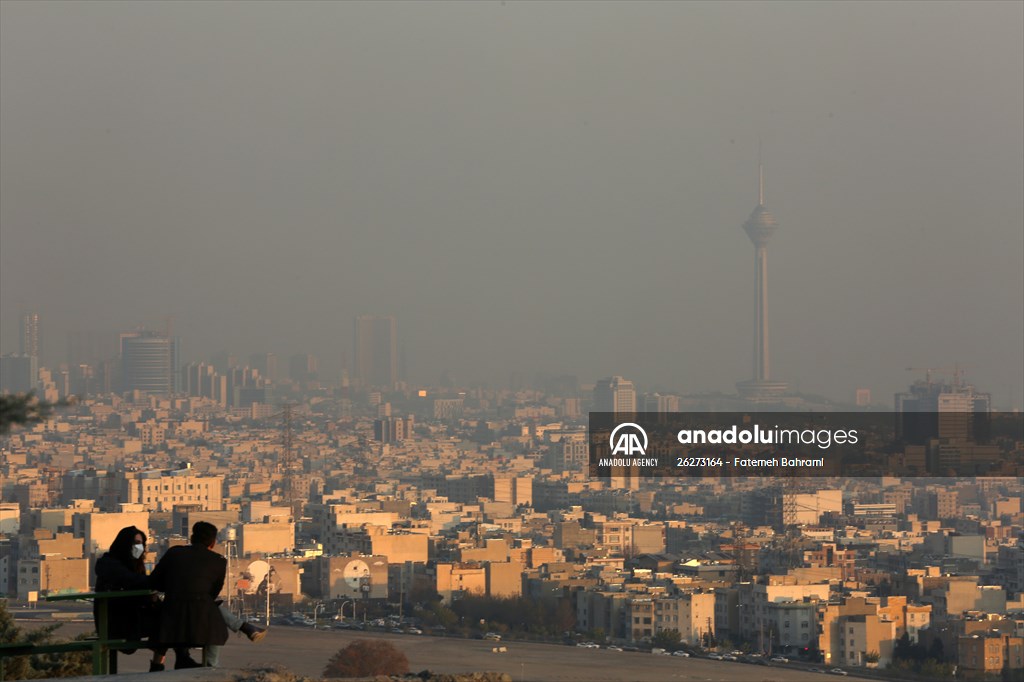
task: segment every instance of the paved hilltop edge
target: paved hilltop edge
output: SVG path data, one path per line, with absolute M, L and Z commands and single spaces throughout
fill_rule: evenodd
M 310 677 L 298 675 L 281 666 L 266 666 L 247 669 L 218 669 L 208 668 L 168 671 L 157 674 L 149 673 L 131 673 L 127 674 L 65 678 L 65 680 L 88 680 L 92 682 L 319 682 L 325 679 L 339 679 L 331 678 Z M 424 671 L 401 676 L 389 676 L 385 675 L 363 678 L 345 678 L 353 682 L 514 682 L 512 677 L 509 673 L 491 672 L 483 672 L 452 674 Z

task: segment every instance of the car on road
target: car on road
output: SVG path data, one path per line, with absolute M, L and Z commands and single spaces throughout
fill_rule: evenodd
M 789 663 L 789 659 L 782 656 L 774 656 L 769 659 L 771 663 Z
M 824 673 L 825 671 L 819 668 L 811 668 L 807 671 L 809 672 L 816 673 Z
M 675 656 L 680 657 L 690 657 L 690 653 L 683 651 L 676 651 L 671 655 Z
M 739 662 L 739 658 L 735 655 L 731 654 L 727 654 L 720 659 L 723 660 L 735 662 Z
M 717 660 L 719 661 L 724 660 L 724 656 L 714 653 L 707 655 L 707 659 L 713 660 Z
M 484 634 L 483 639 L 489 641 L 501 641 L 501 635 L 493 632 L 488 632 Z
M 840 668 L 833 668 L 828 671 L 830 675 L 831 674 L 845 676 L 849 675 L 848 674 L 848 673 Z
M 620 647 L 612 645 L 607 647 L 607 650 L 610 651 L 622 652 L 624 650 Z

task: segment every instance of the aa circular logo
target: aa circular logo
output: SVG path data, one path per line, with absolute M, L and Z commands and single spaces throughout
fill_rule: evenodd
M 648 444 L 648 437 L 644 429 L 635 423 L 628 422 L 617 425 L 611 433 L 609 440 L 612 455 L 624 455 L 628 456 L 639 455 L 645 455 Z

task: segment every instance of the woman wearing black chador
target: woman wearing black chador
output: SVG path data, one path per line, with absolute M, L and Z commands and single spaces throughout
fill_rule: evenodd
M 99 592 L 151 589 L 151 584 L 145 566 L 146 534 L 138 528 L 130 526 L 119 531 L 108 552 L 98 559 L 95 567 L 96 577 L 95 590 Z M 148 638 L 153 652 L 150 671 L 164 670 L 164 656 L 166 649 L 153 641 L 152 637 L 156 627 L 158 602 L 151 596 L 136 596 L 108 600 L 108 636 L 112 639 L 123 639 L 129 641 L 137 641 Z M 122 653 L 133 654 L 135 649 L 123 649 Z M 96 613 L 94 604 L 94 618 Z

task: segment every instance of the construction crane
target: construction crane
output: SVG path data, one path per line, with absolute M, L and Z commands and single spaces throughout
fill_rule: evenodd
M 964 367 L 958 363 L 950 367 L 906 367 L 905 371 L 921 371 L 925 372 L 926 383 L 932 386 L 932 373 L 937 373 L 941 374 L 952 375 L 954 388 L 960 388 Z

